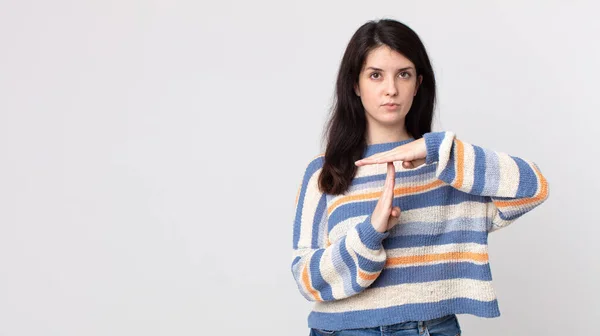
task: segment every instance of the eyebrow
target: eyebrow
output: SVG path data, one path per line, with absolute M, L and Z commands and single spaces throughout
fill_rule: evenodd
M 398 69 L 398 71 L 411 70 L 409 69 L 415 70 L 414 67 L 410 66 L 409 66 L 407 67 L 406 67 Z M 370 67 L 367 68 L 367 70 L 370 69 L 377 71 L 379 71 L 383 72 L 383 70 L 382 69 L 370 66 Z

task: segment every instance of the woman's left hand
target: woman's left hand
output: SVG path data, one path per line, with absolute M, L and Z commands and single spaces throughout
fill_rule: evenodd
M 427 152 L 427 150 L 424 137 L 394 148 L 388 151 L 378 153 L 354 162 L 356 166 L 361 166 L 371 164 L 383 163 L 397 161 L 403 161 L 402 166 L 407 169 L 415 168 L 420 166 L 425 163 Z

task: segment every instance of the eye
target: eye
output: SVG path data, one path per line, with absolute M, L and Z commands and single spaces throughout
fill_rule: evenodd
M 370 76 L 370 78 L 377 79 L 381 76 L 380 75 L 378 72 L 373 72 Z M 377 77 L 375 78 L 372 76 L 377 75 Z
M 403 72 L 400 72 L 401 77 L 404 78 L 409 78 L 411 77 L 411 73 L 406 71 L 401 71 Z M 403 74 L 407 75 L 405 76 L 401 75 Z

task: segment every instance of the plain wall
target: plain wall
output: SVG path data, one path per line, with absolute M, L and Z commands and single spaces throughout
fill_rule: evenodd
M 598 146 L 600 56 L 598 4 L 592 1 L 380 1 L 252 1 L 4 1 L 0 5 L 0 335 L 308 335 L 306 319 L 312 305 L 299 294 L 290 271 L 295 196 L 307 162 L 323 150 L 320 138 L 332 99 L 336 72 L 347 42 L 358 27 L 370 19 L 393 18 L 410 25 L 424 41 L 437 76 L 439 97 L 434 130 L 452 130 L 463 141 L 537 162 L 550 184 L 550 197 L 543 205 L 490 237 L 490 263 L 502 315 L 494 320 L 459 314 L 465 336 L 593 334 L 592 324 L 600 318 L 599 291 Z

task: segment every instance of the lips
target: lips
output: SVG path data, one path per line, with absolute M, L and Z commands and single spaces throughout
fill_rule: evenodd
M 396 112 L 400 110 L 400 105 L 395 103 L 388 103 L 381 106 L 385 111 Z

